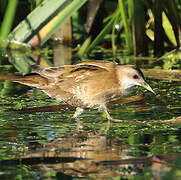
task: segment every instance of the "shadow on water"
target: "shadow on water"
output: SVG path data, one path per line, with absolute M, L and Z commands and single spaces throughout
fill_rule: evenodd
M 165 71 L 167 80 L 163 71 L 155 76 L 155 70 L 150 70 L 150 64 L 142 62 L 138 62 L 143 68 L 148 67 L 144 74 L 152 79 L 147 80 L 156 93 L 156 97 L 148 92 L 144 92 L 145 96 L 142 95 L 143 89 L 135 88 L 131 96 L 122 102 L 115 102 L 110 108 L 111 115 L 117 119 L 123 120 L 122 123 L 112 123 L 107 132 L 107 121 L 103 114 L 95 110 L 88 110 L 79 117 L 85 128 L 81 131 L 76 129 L 76 123 L 71 119 L 75 109 L 63 103 L 59 103 L 38 90 L 26 87 L 9 81 L 1 82 L 0 87 L 1 96 L 0 109 L 0 176 L 1 179 L 36 179 L 74 179 L 79 178 L 102 179 L 119 179 L 123 178 L 130 179 L 159 179 L 163 178 L 180 179 L 181 175 L 181 158 L 180 154 L 181 150 L 181 100 L 180 72 L 177 68 L 177 73 L 172 73 Z M 14 70 L 10 66 L 3 66 L 5 72 L 11 72 L 9 76 L 13 75 Z M 46 64 L 43 59 L 41 64 Z

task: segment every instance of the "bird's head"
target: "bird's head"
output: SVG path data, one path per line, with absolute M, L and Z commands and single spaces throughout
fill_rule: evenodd
M 120 86 L 121 90 L 124 92 L 125 90 L 134 86 L 141 86 L 155 94 L 155 93 L 151 87 L 146 82 L 144 78 L 144 76 L 140 69 L 135 66 L 131 65 L 127 65 L 121 66 L 122 65 L 118 66 L 117 67 L 117 73 Z

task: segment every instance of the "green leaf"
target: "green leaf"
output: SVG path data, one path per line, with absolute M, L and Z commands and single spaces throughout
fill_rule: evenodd
M 37 39 L 36 45 L 41 45 L 48 40 L 55 31 L 59 28 L 61 24 L 83 5 L 87 0 L 50 0 L 45 0 L 33 11 L 27 17 L 27 18 L 18 25 L 9 36 L 10 41 L 11 40 L 15 40 L 19 42 L 23 42 L 28 43 L 28 42 L 32 45 Z
M 171 24 L 165 13 L 163 11 L 162 15 L 163 23 L 163 27 L 167 36 L 173 45 L 176 46 L 177 44 L 174 32 Z
M 5 15 L 1 26 L 0 33 L 0 49 L 2 49 L 6 48 L 7 44 L 8 45 L 7 41 L 2 41 L 6 39 L 11 29 L 15 13 L 18 2 L 18 0 L 9 0 Z
M 118 1 L 119 3 L 119 7 L 121 15 L 123 22 L 125 32 L 126 38 L 126 42 L 129 49 L 129 53 L 131 53 L 133 48 L 132 45 L 132 36 L 131 31 L 128 20 L 127 11 L 126 6 L 124 0 L 120 0 Z M 130 15 L 130 12 L 129 13 Z
M 115 14 L 112 18 L 103 29 L 94 40 L 87 49 L 86 52 L 87 53 L 88 53 L 94 48 L 95 48 L 96 45 L 100 43 L 100 42 L 104 40 L 104 36 L 110 32 L 111 31 L 115 21 L 117 17 L 118 13 L 115 13 Z

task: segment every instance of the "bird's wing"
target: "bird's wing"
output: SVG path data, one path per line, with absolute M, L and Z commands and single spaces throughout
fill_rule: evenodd
M 45 67 L 37 65 L 33 65 L 32 68 L 33 72 L 35 72 L 46 78 L 51 79 L 56 81 L 69 80 L 71 79 L 77 81 L 77 82 L 81 80 L 85 79 L 91 76 L 94 76 L 100 73 L 105 72 L 109 72 L 110 68 L 115 65 L 114 63 L 110 62 L 83 62 L 75 65 L 67 65 L 56 67 Z

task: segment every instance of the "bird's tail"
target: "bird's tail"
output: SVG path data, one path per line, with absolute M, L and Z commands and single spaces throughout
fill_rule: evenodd
M 42 89 L 46 86 L 48 85 L 48 80 L 45 78 L 39 75 L 26 75 L 28 76 L 21 77 L 11 78 L 10 80 L 14 82 L 15 82 L 29 86 L 34 87 L 41 89 Z
M 0 73 L 0 81 L 10 80 L 14 78 L 14 76 L 7 74 Z

